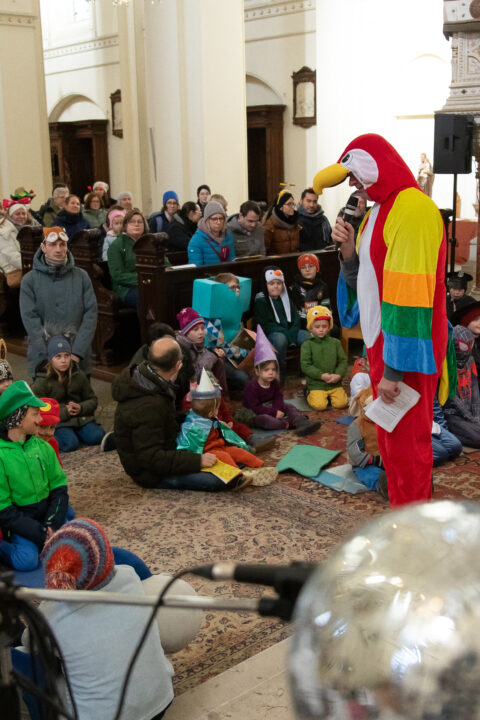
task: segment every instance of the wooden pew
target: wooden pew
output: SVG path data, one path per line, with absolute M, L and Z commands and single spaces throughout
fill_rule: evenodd
M 174 328 L 178 327 L 176 315 L 182 307 L 191 306 L 193 282 L 196 278 L 206 278 L 214 276 L 221 272 L 231 272 L 237 275 L 252 278 L 252 309 L 255 295 L 261 288 L 265 268 L 271 265 L 278 265 L 284 272 L 287 284 L 290 284 L 297 272 L 297 259 L 301 253 L 293 253 L 280 256 L 270 256 L 258 258 L 242 258 L 236 261 L 205 266 L 178 268 L 165 268 L 166 240 L 158 235 L 146 234 L 139 239 L 134 247 L 137 258 L 137 269 L 139 285 L 141 329 L 143 342 L 146 337 L 146 331 L 152 322 L 166 322 Z M 339 270 L 337 251 L 318 251 L 322 276 L 329 287 L 332 310 L 336 317 L 336 288 Z

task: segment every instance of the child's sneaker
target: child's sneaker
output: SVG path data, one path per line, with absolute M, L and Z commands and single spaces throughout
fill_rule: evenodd
M 303 416 L 303 419 L 297 421 L 296 425 L 295 434 L 300 437 L 306 436 L 315 432 L 319 429 L 321 425 L 321 421 L 312 421 L 307 418 Z
M 269 485 L 273 483 L 276 479 L 278 475 L 278 472 L 275 467 L 264 467 L 260 468 L 254 468 L 246 470 L 243 470 L 243 475 L 251 479 L 251 485 L 259 487 Z

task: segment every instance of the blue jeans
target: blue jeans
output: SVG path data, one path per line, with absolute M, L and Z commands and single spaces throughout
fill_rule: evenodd
M 435 467 L 440 465 L 449 460 L 456 458 L 462 451 L 462 444 L 459 439 L 448 430 L 441 426 L 441 433 L 436 435 L 432 434 L 433 466 Z
M 102 426 L 94 422 L 90 422 L 80 427 L 61 427 L 56 429 L 54 435 L 59 444 L 59 450 L 62 452 L 68 452 L 76 450 L 82 445 L 99 445 L 105 433 Z
M 286 355 L 289 345 L 291 344 L 285 334 L 281 332 L 273 332 L 268 335 L 268 339 L 277 352 L 277 357 L 281 373 L 285 371 L 286 365 Z M 299 329 L 296 340 L 296 346 L 299 346 L 310 337 L 310 333 L 306 330 Z
M 138 287 L 131 287 L 127 292 L 123 300 L 123 304 L 127 307 L 131 307 L 136 309 L 138 307 L 139 299 L 139 292 Z

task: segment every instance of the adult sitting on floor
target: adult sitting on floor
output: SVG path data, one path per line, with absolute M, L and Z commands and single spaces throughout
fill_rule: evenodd
M 210 453 L 199 454 L 176 449 L 176 438 L 181 427 L 176 417 L 175 398 L 175 382 L 182 364 L 182 350 L 172 337 L 164 337 L 153 342 L 150 347 L 147 361 L 126 368 L 112 384 L 112 397 L 118 403 L 115 414 L 114 429 L 118 454 L 125 471 L 138 485 L 148 488 L 201 490 L 214 491 L 226 487 L 221 480 L 209 472 L 201 472 L 202 468 L 212 467 L 217 459 Z
M 91 343 L 96 330 L 97 316 L 97 303 L 90 278 L 84 270 L 76 267 L 72 254 L 68 249 L 68 237 L 59 226 L 43 229 L 44 238 L 34 257 L 32 270 L 23 277 L 20 289 L 20 310 L 23 323 L 28 335 L 27 355 L 29 372 L 32 377 L 38 364 L 47 358 L 47 344 L 43 333 L 44 325 L 75 328 L 76 334 L 72 349 L 72 357 L 86 373 L 90 372 L 91 356 Z

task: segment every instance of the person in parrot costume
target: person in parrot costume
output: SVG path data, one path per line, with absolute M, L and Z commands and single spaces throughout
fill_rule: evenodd
M 377 426 L 378 444 L 387 475 L 389 500 L 392 507 L 432 498 L 432 442 L 433 400 L 438 385 L 440 402 L 444 403 L 449 395 L 449 378 L 453 373 L 447 362 L 448 331 L 446 314 L 445 281 L 446 239 L 442 218 L 434 202 L 420 190 L 412 173 L 396 150 L 379 134 L 366 134 L 358 137 L 346 147 L 338 162 L 318 172 L 312 186 L 319 195 L 324 188 L 334 186 L 349 177 L 349 184 L 374 204 L 362 221 L 355 245 L 353 226 L 338 217 L 331 238 L 340 245 L 341 273 L 348 285 L 356 289 L 360 313 L 360 322 L 367 353 L 374 396 L 379 396 L 387 403 L 392 403 L 400 392 L 398 384 L 401 380 L 419 392 L 420 398 L 390 433 Z

